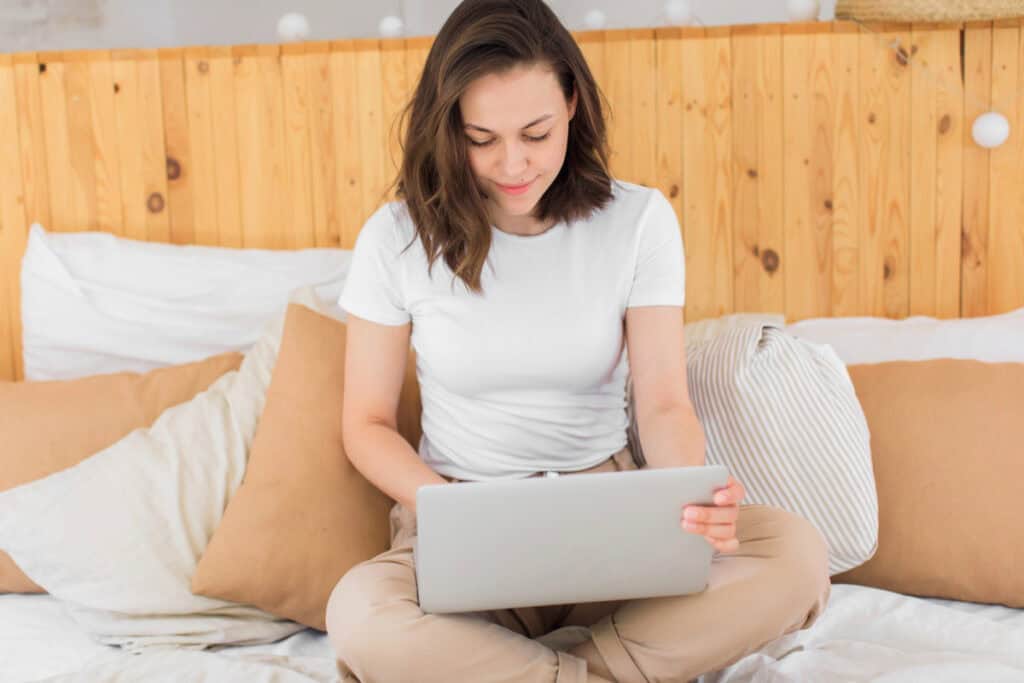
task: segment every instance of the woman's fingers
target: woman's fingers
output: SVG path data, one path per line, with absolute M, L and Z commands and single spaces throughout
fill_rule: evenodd
M 746 496 L 745 487 L 731 475 L 725 487 L 715 492 L 712 505 L 691 505 L 684 507 L 680 523 L 684 530 L 704 537 L 718 553 L 734 553 L 740 545 L 736 535 L 736 522 L 738 518 L 739 505 Z
M 682 524 L 684 530 L 698 535 L 702 535 L 706 537 L 710 540 L 727 540 L 735 537 L 736 533 L 736 527 L 734 523 L 726 524 L 713 524 L 711 525 L 684 521 Z
M 708 524 L 721 524 L 734 523 L 738 517 L 738 507 L 734 506 L 724 507 L 719 507 L 697 506 L 691 505 L 684 508 L 682 517 L 683 521 L 689 521 Z
M 734 552 L 738 549 L 739 543 L 738 539 L 734 538 L 727 540 L 716 540 L 708 539 L 714 549 L 720 553 L 725 554 Z
M 737 480 L 734 477 L 730 476 L 725 487 L 716 491 L 713 500 L 714 504 L 721 506 L 737 505 L 744 499 L 746 494 L 745 487 Z

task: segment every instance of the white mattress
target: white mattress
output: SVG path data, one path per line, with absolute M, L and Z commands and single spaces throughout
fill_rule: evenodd
M 921 599 L 865 587 L 835 585 L 828 608 L 812 628 L 784 637 L 722 671 L 704 676 L 703 683 L 771 683 L 787 681 L 1014 682 L 1024 681 L 1024 611 L 996 606 Z M 45 680 L 97 683 L 115 683 L 190 681 L 265 683 L 329 683 L 339 680 L 327 636 L 308 629 L 275 644 L 225 648 L 219 651 L 157 650 L 134 656 L 95 643 L 77 629 L 56 600 L 47 596 L 0 595 L 0 682 L 9 683 Z
M 20 683 L 45 680 L 66 683 L 150 683 L 215 683 L 239 681 L 247 683 L 333 683 L 339 681 L 332 649 L 325 634 L 308 628 L 276 643 L 252 646 L 229 647 L 217 652 L 175 649 L 151 650 L 136 656 L 94 642 L 76 626 L 56 599 L 46 595 L 0 595 L 0 683 Z

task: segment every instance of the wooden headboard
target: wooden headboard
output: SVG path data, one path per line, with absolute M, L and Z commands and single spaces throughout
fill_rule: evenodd
M 735 311 L 783 311 L 789 319 L 846 315 L 972 317 L 1024 306 L 1024 43 L 1020 21 L 955 26 L 889 25 L 864 28 L 845 23 L 589 32 L 576 35 L 611 106 L 612 168 L 617 177 L 662 188 L 680 216 L 687 250 L 687 318 L 693 320 Z M 50 230 L 101 230 L 143 240 L 284 249 L 316 246 L 351 247 L 363 221 L 382 201 L 400 154 L 394 122 L 425 60 L 430 39 L 310 42 L 304 44 L 0 55 L 0 378 L 21 377 L 18 271 L 29 223 L 37 220 Z M 994 151 L 981 149 L 971 140 L 970 123 L 989 108 L 1005 113 L 1013 127 L 1009 142 Z

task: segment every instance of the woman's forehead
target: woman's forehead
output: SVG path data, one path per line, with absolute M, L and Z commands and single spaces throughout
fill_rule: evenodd
M 497 132 L 505 130 L 518 130 L 548 114 L 556 114 L 565 109 L 565 101 L 557 77 L 550 68 L 535 65 L 527 67 L 517 67 L 507 71 L 485 75 L 473 82 L 460 99 L 460 107 L 464 124 L 473 125 Z

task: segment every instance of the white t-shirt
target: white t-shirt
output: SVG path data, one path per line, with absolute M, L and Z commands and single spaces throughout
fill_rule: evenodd
M 404 202 L 387 203 L 368 220 L 358 236 L 349 274 L 339 302 L 349 314 L 384 325 L 412 324 L 411 337 L 423 407 L 420 456 L 436 473 L 469 480 L 524 477 L 542 471 L 575 471 L 595 465 L 626 446 L 625 384 L 629 368 L 624 341 L 624 319 L 626 307 L 661 305 L 682 307 L 684 300 L 684 255 L 679 225 L 674 211 L 660 190 L 615 181 L 612 200 L 586 220 L 558 224 L 537 236 L 516 236 L 492 227 L 493 242 L 482 275 L 483 295 L 470 292 L 439 257 L 428 277 L 426 256 L 419 239 L 403 251 L 416 234 Z

